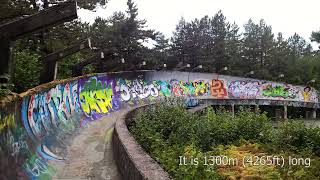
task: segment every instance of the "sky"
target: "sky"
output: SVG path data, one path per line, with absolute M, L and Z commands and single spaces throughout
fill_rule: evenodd
M 320 0 L 135 0 L 138 8 L 138 18 L 147 20 L 147 24 L 149 28 L 162 32 L 167 37 L 171 37 L 174 30 L 181 17 L 183 17 L 188 21 L 192 20 L 195 18 L 201 18 L 206 15 L 213 16 L 221 9 L 229 22 L 238 24 L 242 30 L 243 25 L 251 18 L 254 22 L 258 23 L 262 19 L 266 20 L 267 25 L 271 25 L 276 36 L 279 31 L 283 33 L 284 38 L 288 38 L 296 32 L 307 41 L 310 42 L 311 31 L 320 31 L 319 10 Z M 82 21 L 93 23 L 95 18 L 99 16 L 105 18 L 109 17 L 111 15 L 116 11 L 124 11 L 127 9 L 126 0 L 109 0 L 106 7 L 99 7 L 94 12 L 82 9 L 78 10 L 78 15 Z M 318 48 L 317 43 L 312 43 L 314 49 Z

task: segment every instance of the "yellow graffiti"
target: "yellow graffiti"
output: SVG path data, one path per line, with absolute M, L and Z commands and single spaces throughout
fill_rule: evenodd
M 9 115 L 2 117 L 0 114 L 0 132 L 1 132 L 5 129 L 10 128 L 14 128 L 16 124 L 15 125 L 14 115 L 12 114 L 10 115 Z
M 309 92 L 303 92 L 304 101 L 310 101 L 311 93 Z
M 110 108 L 111 110 L 112 108 L 112 103 L 111 103 L 113 92 L 111 88 L 106 88 L 108 89 L 101 89 L 93 91 L 82 91 L 80 94 L 80 99 L 84 99 L 85 101 L 85 103 L 81 103 L 81 106 L 84 112 L 86 113 L 90 113 L 90 111 L 94 111 L 98 113 L 108 113 Z
M 209 88 L 209 84 L 204 82 L 203 80 L 199 80 L 201 81 L 197 81 L 193 82 L 193 86 L 195 87 L 195 96 L 197 96 L 207 93 L 207 91 Z
M 308 101 L 307 102 L 311 100 L 312 93 L 311 95 L 312 88 L 308 86 L 306 86 L 303 90 L 303 94 L 302 92 L 304 100 L 304 101 Z

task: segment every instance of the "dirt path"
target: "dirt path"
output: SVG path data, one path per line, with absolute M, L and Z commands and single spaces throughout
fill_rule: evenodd
M 125 111 L 118 111 L 100 119 L 93 122 L 88 123 L 88 127 L 82 129 L 79 135 L 75 137 L 71 145 L 68 149 L 68 153 L 67 160 L 62 162 L 49 162 L 58 171 L 52 179 L 67 180 L 79 180 L 83 179 L 96 180 L 120 180 L 121 178 L 116 166 L 113 156 L 111 145 L 111 139 L 114 125 L 118 116 Z

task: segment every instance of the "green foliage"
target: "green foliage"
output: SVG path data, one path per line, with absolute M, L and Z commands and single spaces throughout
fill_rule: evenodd
M 10 84 L 10 76 L 7 74 L 2 75 L 0 77 L 1 81 L 5 82 L 7 83 L 0 83 L 0 99 L 5 96 L 7 95 L 13 90 L 14 86 L 11 82 Z
M 147 66 L 151 68 L 159 61 L 163 60 L 167 57 L 162 52 L 167 46 L 167 42 L 162 34 L 146 28 L 146 21 L 137 18 L 138 12 L 137 5 L 132 0 L 128 0 L 127 3 L 128 8 L 126 13 L 120 12 L 116 12 L 110 17 L 106 19 L 100 18 L 96 18 L 94 23 L 90 27 L 91 30 L 90 35 L 92 38 L 93 46 L 103 49 L 105 49 L 112 54 L 98 61 L 93 64 L 96 72 L 116 71 L 141 68 L 142 61 L 146 61 Z M 143 43 L 150 40 L 156 41 L 156 48 L 150 49 L 144 46 Z M 123 57 L 126 63 L 122 64 L 120 60 Z
M 1 1 L 0 12 L 0 24 L 6 23 L 7 22 L 18 17 L 26 15 L 29 15 L 34 12 L 33 7 L 34 9 L 35 0 L 31 1 L 27 0 L 3 0 Z
M 97 59 L 84 69 L 83 73 L 101 72 L 144 69 L 159 69 L 165 62 L 169 69 L 189 64 L 193 67 L 200 64 L 204 65 L 202 71 L 220 73 L 239 76 L 248 76 L 248 72 L 255 71 L 250 76 L 254 78 L 286 82 L 296 84 L 304 84 L 312 79 L 320 80 L 320 73 L 319 55 L 316 51 L 312 52 L 311 46 L 300 36 L 296 33 L 287 39 L 283 38 L 281 33 L 275 36 L 271 27 L 262 19 L 257 23 L 249 19 L 244 26 L 244 32 L 240 33 L 238 24 L 229 22 L 221 10 L 211 17 L 207 16 L 189 21 L 182 18 L 177 25 L 170 42 L 163 34 L 146 27 L 146 21 L 138 19 L 138 11 L 137 4 L 132 0 L 127 0 L 127 11 L 113 13 L 108 19 L 97 18 L 93 24 L 83 23 L 79 19 L 50 28 L 42 32 L 29 35 L 22 39 L 16 41 L 15 52 L 29 51 L 43 56 L 62 49 L 88 37 L 92 37 L 92 46 L 109 52 L 104 59 Z M 38 12 L 41 8 L 62 2 L 55 0 L 4 0 L 0 9 L 0 24 L 28 15 Z M 58 78 L 66 78 L 71 76 L 71 66 L 75 69 L 82 69 L 88 64 L 84 63 L 95 53 L 89 50 L 82 50 L 81 52 L 60 60 L 58 71 Z M 103 6 L 109 1 L 101 0 L 78 0 L 77 5 L 82 8 L 93 10 L 99 6 Z M 37 78 L 26 84 L 15 84 L 20 91 L 36 84 Z M 320 43 L 319 32 L 314 31 L 311 36 L 311 40 Z M 29 69 L 36 69 L 42 65 L 39 60 L 38 63 L 30 63 L 37 67 L 29 65 Z M 144 47 L 145 43 L 150 41 L 154 44 L 153 48 Z M 320 89 L 319 83 L 310 85 Z M 120 58 L 124 58 L 126 63 L 120 63 Z M 279 74 L 284 74 L 284 78 L 278 79 Z M 226 66 L 228 67 L 228 71 L 220 71 Z M 142 66 L 142 61 L 146 61 L 146 66 Z M 37 74 L 32 74 L 31 77 L 39 76 Z
M 309 128 L 301 121 L 294 121 L 292 120 L 281 124 L 277 131 L 274 131 L 275 134 L 273 138 L 273 142 L 272 142 L 275 147 L 276 150 L 289 151 L 297 153 L 302 152 L 308 152 L 310 151 L 318 156 L 320 156 L 320 128 L 318 127 Z
M 316 41 L 314 42 L 320 43 L 320 31 L 316 31 L 318 32 L 312 32 L 311 37 L 311 41 Z M 319 47 L 320 49 L 320 46 Z
M 203 116 L 198 119 L 195 123 L 196 140 L 198 147 L 205 151 L 211 148 L 221 144 L 226 145 L 226 144 L 237 143 L 241 140 L 250 140 L 257 141 L 263 139 L 266 134 L 268 134 L 268 129 L 270 129 L 270 124 L 266 114 L 256 114 L 244 109 L 242 109 L 237 113 L 235 117 L 232 117 L 231 113 L 223 110 L 217 111 L 219 112 L 214 112 L 212 108 L 208 108 Z
M 146 110 L 139 111 L 134 118 L 133 122 L 129 127 L 130 131 L 134 134 L 137 140 L 143 147 L 149 153 L 158 161 L 162 164 L 169 173 L 177 179 L 193 179 L 194 177 L 198 177 L 202 179 L 218 179 L 219 176 L 212 168 L 201 165 L 192 167 L 188 166 L 179 166 L 179 159 L 178 157 L 184 154 L 191 157 L 202 156 L 201 151 L 192 144 L 195 135 L 193 124 L 198 121 L 197 117 L 184 110 L 183 104 L 178 103 L 171 108 L 171 107 L 165 104 L 161 104 Z M 177 114 L 180 118 L 176 118 Z
M 39 79 L 41 67 L 40 66 L 39 59 L 40 55 L 36 53 L 29 50 L 25 50 L 21 51 L 16 51 L 15 54 L 15 64 L 16 62 L 15 75 L 13 81 L 15 85 L 15 91 L 18 92 L 22 92 L 26 90 L 34 87 L 38 85 L 39 85 Z
M 81 54 L 79 53 L 75 53 L 77 54 L 74 54 L 65 58 L 63 61 L 59 61 L 58 64 L 58 68 L 57 79 L 65 79 L 71 77 L 72 77 L 72 72 L 70 66 L 77 63 L 81 60 Z
M 89 24 L 80 22 L 79 20 L 75 20 L 55 27 L 47 34 L 46 42 L 46 46 L 49 52 L 55 52 L 66 48 L 66 47 L 74 45 L 88 38 L 89 36 Z M 91 53 L 89 49 L 85 49 L 73 54 L 66 57 L 62 59 L 59 59 L 58 64 L 58 68 L 57 79 L 63 79 L 67 78 L 72 77 L 72 66 L 79 63 L 83 61 L 87 58 L 91 56 L 92 52 Z M 92 71 L 88 72 L 92 74 Z
M 143 148 L 159 161 L 169 173 L 177 179 L 187 178 L 201 177 L 201 179 L 221 178 L 217 173 L 214 167 L 204 165 L 200 163 L 199 166 L 179 166 L 179 161 L 178 157 L 184 154 L 191 157 L 204 157 L 203 153 L 220 144 L 225 144 L 238 143 L 241 139 L 254 140 L 264 139 L 264 135 L 260 133 L 268 130 L 268 120 L 265 114 L 261 115 L 256 114 L 243 110 L 238 113 L 234 119 L 231 114 L 225 111 L 220 111 L 216 113 L 211 109 L 208 109 L 204 115 L 200 116 L 187 112 L 182 105 L 179 104 L 171 107 L 163 103 L 137 113 L 129 127 L 130 131 L 134 134 L 137 140 L 143 147 Z
M 231 52 L 235 47 L 229 44 L 229 40 L 231 42 L 237 41 L 237 26 L 232 26 L 227 22 L 226 18 L 220 10 L 214 17 L 210 17 L 206 16 L 200 19 L 195 19 L 191 22 L 187 22 L 184 18 L 181 19 L 176 27 L 176 30 L 173 35 L 171 39 L 172 43 L 172 50 L 177 62 L 188 63 L 194 65 L 202 64 L 204 66 L 204 70 L 217 71 L 221 70 L 221 68 L 228 65 L 230 58 L 227 51 L 226 51 L 229 47 Z
M 192 114 L 185 110 L 184 106 L 179 103 L 173 104 L 172 102 L 168 104 L 162 103 L 139 111 L 133 116 L 133 120 L 129 125 L 129 129 L 145 150 L 168 171 L 171 176 L 176 179 L 223 179 L 227 176 L 231 176 L 236 170 L 221 171 L 218 166 L 206 166 L 202 161 L 197 165 L 180 165 L 179 157 L 182 156 L 189 158 L 202 158 L 206 156 L 211 156 L 218 155 L 222 153 L 233 156 L 243 156 L 243 154 L 236 151 L 242 151 L 247 152 L 245 149 L 252 149 L 248 152 L 254 153 L 258 153 L 267 152 L 276 155 L 287 157 L 305 157 L 312 158 L 312 163 L 317 167 L 307 168 L 303 166 L 286 166 L 282 169 L 275 166 L 257 167 L 246 168 L 246 171 L 258 174 L 263 172 L 264 176 L 273 179 L 286 178 L 310 179 L 320 177 L 316 170 L 319 166 L 320 138 L 320 128 L 307 128 L 302 122 L 287 122 L 280 125 L 277 129 L 273 128 L 272 123 L 267 117 L 265 113 L 260 114 L 252 112 L 248 109 L 241 108 L 233 117 L 231 113 L 222 109 L 216 111 L 212 108 L 208 108 L 201 114 Z M 233 147 L 234 145 L 239 146 L 240 149 Z M 247 144 L 255 143 L 252 146 Z
M 288 73 L 287 82 L 291 83 L 304 84 L 313 79 L 315 79 L 317 83 L 312 84 L 308 84 L 318 89 L 320 88 L 318 81 L 319 81 L 320 77 L 320 55 L 306 55 L 300 59 L 296 62 L 292 63 L 292 65 L 288 67 Z
M 311 54 L 312 49 L 309 43 L 296 33 L 287 39 L 282 38 L 282 32 L 275 36 L 270 25 L 269 25 L 262 19 L 257 23 L 250 19 L 244 26 L 244 32 L 240 34 L 238 25 L 229 23 L 220 10 L 212 17 L 205 16 L 200 19 L 194 19 L 189 22 L 182 18 L 176 26 L 175 32 L 173 33 L 171 49 L 174 58 L 172 60 L 176 65 L 189 63 L 194 66 L 202 64 L 204 68 L 200 71 L 216 72 L 233 75 L 240 76 L 248 75 L 251 70 L 255 73 L 249 77 L 277 81 L 283 81 L 295 84 L 304 84 L 312 78 L 316 78 L 319 71 L 315 71 L 313 67 L 313 62 L 304 60 L 305 58 L 310 59 L 309 55 Z M 318 33 L 314 32 L 312 38 L 313 41 L 317 41 Z M 224 66 L 228 66 L 228 71 L 222 71 Z M 277 77 L 281 74 L 284 74 L 284 78 L 280 79 Z M 305 76 L 308 76 L 309 80 L 305 81 Z M 305 75 L 305 71 L 309 74 Z M 303 71 L 303 73 L 298 72 Z
M 5 23 L 11 21 L 20 17 L 31 15 L 36 13 L 44 7 L 49 7 L 49 6 L 58 4 L 65 1 L 53 0 L 3 0 L 1 1 L 0 12 L 0 24 Z M 93 10 L 98 7 L 105 6 L 108 1 L 109 0 L 77 0 L 77 3 L 78 7 L 86 9 Z

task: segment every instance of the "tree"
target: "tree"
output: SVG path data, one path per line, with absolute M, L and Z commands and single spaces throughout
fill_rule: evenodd
M 241 53 L 241 49 L 242 45 L 241 40 L 241 35 L 239 32 L 239 28 L 237 24 L 235 23 L 234 23 L 230 25 L 230 29 L 227 35 L 226 42 L 226 48 L 227 56 L 229 59 L 229 68 L 228 72 L 235 75 L 241 76 L 247 72 L 242 71 L 244 70 L 242 69 L 247 66 L 246 64 L 242 62 Z
M 51 28 L 46 34 L 44 38 L 44 44 L 48 52 L 54 52 L 65 48 L 75 43 L 85 39 L 89 37 L 88 33 L 89 27 L 88 23 L 83 23 L 78 20 L 70 22 Z M 16 52 L 20 52 L 25 50 L 33 54 L 37 54 L 38 60 L 38 64 L 33 64 L 41 67 L 42 62 L 40 57 L 44 55 L 41 49 L 41 44 L 39 38 L 40 34 L 36 34 L 16 41 L 15 50 Z M 70 65 L 75 64 L 84 59 L 92 54 L 89 50 L 83 50 L 83 51 L 67 57 L 58 61 L 58 74 L 57 78 L 66 78 L 71 76 Z M 19 61 L 22 60 L 18 58 L 14 61 L 16 61 L 16 69 L 24 67 L 19 67 Z M 39 72 L 36 72 L 35 76 L 39 77 L 40 76 Z
M 16 40 L 14 54 L 16 65 L 15 69 L 17 70 L 13 78 L 13 82 L 15 83 L 15 90 L 19 92 L 28 88 L 38 85 L 39 81 L 34 77 L 39 77 L 39 69 L 41 69 L 41 62 L 40 57 L 48 54 L 54 51 L 61 49 L 78 40 L 88 37 L 87 35 L 88 25 L 77 20 L 72 22 L 53 27 L 41 32 L 26 36 L 20 39 Z M 1 3 L 0 12 L 0 24 L 15 20 L 36 13 L 40 10 L 64 1 L 46 0 L 5 0 Z M 60 77 L 65 78 L 70 74 L 69 69 L 64 65 L 74 63 L 87 54 L 87 53 L 75 55 L 79 58 L 67 57 L 66 60 L 59 69 L 63 72 Z M 92 9 L 106 2 L 107 1 L 93 0 L 89 2 L 83 0 L 78 1 L 78 6 Z M 30 60 L 30 64 L 26 65 L 25 59 Z M 32 72 L 32 75 L 27 73 Z M 71 59 L 74 62 L 70 62 Z M 32 77 L 32 80 L 29 78 Z
M 293 36 L 289 37 L 288 42 L 289 48 L 290 46 L 292 58 L 294 58 L 296 60 L 306 54 L 310 53 L 312 50 L 312 49 L 311 45 L 306 42 L 305 39 L 300 36 L 296 33 Z
M 26 16 L 33 14 L 44 8 L 46 8 L 66 1 L 68 0 L 3 0 L 1 1 L 0 12 L 0 24 L 1 24 Z M 81 8 L 92 10 L 99 6 L 101 6 L 105 5 L 109 1 L 105 0 L 77 0 L 77 5 Z
M 294 62 L 290 56 L 290 48 L 289 48 L 287 40 L 284 39 L 282 35 L 282 33 L 278 33 L 274 46 L 270 52 L 270 61 L 267 68 L 268 68 L 269 71 L 271 76 L 272 76 L 272 80 L 277 80 L 277 78 L 279 75 L 280 74 L 286 74 L 286 77 L 288 72 L 289 66 L 294 64 Z
M 137 7 L 133 1 L 129 0 L 127 3 L 128 7 L 126 13 L 118 12 L 114 13 L 111 17 L 107 19 L 97 18 L 90 28 L 91 30 L 90 35 L 93 39 L 94 45 L 99 48 L 103 50 L 107 50 L 111 52 L 114 56 L 106 57 L 102 60 L 98 61 L 94 64 L 95 70 L 98 72 L 105 72 L 115 68 L 119 69 L 120 68 L 124 69 L 133 68 L 137 69 L 139 64 L 144 60 L 145 60 L 144 55 L 146 51 L 146 47 L 142 44 L 149 39 L 156 40 L 164 40 L 158 36 L 161 35 L 153 30 L 146 29 L 146 20 L 137 20 L 138 11 Z M 122 57 L 126 63 L 119 66 L 120 60 Z
M 171 53 L 170 50 L 169 40 L 161 33 L 158 33 L 156 39 L 152 42 L 154 42 L 154 47 L 152 48 L 144 48 L 143 47 L 144 51 L 142 54 L 143 58 L 147 65 L 138 67 L 138 68 L 143 69 L 141 68 L 152 69 L 160 68 L 164 63 L 171 67 L 172 65 L 170 62 L 169 58 Z
M 230 29 L 230 25 L 221 11 L 220 11 L 213 17 L 205 16 L 199 20 L 200 19 L 195 19 L 191 22 L 187 22 L 182 18 L 177 26 L 172 38 L 172 49 L 175 55 L 178 59 L 183 64 L 187 63 L 195 65 L 202 64 L 204 67 L 204 71 L 212 71 L 216 72 L 220 71 L 223 67 L 228 65 L 230 57 L 228 56 L 226 43 Z M 236 30 L 232 29 L 234 31 Z
M 16 92 L 20 93 L 25 91 L 30 88 L 37 86 L 39 83 L 39 76 L 40 72 L 39 61 L 39 54 L 36 53 L 27 49 L 25 49 L 21 51 L 15 51 L 16 67 L 15 76 L 13 77 L 13 81 L 15 85 L 15 92 Z
M 316 42 L 320 44 L 320 31 L 316 31 L 318 32 L 312 32 L 311 36 L 311 40 L 312 42 Z M 320 50 L 320 46 L 319 44 L 319 48 Z
M 230 27 L 229 23 L 226 21 L 226 17 L 222 14 L 221 9 L 213 18 L 211 21 L 211 33 L 213 38 L 212 55 L 213 62 L 214 68 L 216 72 L 220 71 L 224 66 L 228 66 L 229 62 L 229 59 L 227 55 L 226 48 L 226 40 Z
M 244 62 L 251 64 L 251 67 L 246 71 L 252 70 L 256 70 L 256 76 L 260 78 L 271 78 L 267 76 L 269 73 L 266 67 L 270 64 L 271 58 L 271 53 L 270 53 L 273 48 L 275 43 L 274 40 L 274 36 L 271 26 L 266 25 L 265 20 L 261 19 L 259 24 L 255 24 L 250 18 L 248 23 L 244 25 L 245 30 L 243 38 L 243 50 L 242 50 Z
M 1 2 L 0 11 L 0 24 L 2 24 L 10 21 L 17 18 L 30 15 L 35 12 L 34 10 L 36 6 L 37 6 L 35 1 L 23 0 L 4 0 Z
M 174 54 L 175 57 L 177 58 L 178 62 L 182 62 L 183 64 L 189 62 L 187 59 L 187 57 L 190 51 L 188 51 L 191 46 L 190 41 L 191 43 L 191 41 L 190 37 L 187 37 L 188 30 L 190 27 L 189 23 L 188 25 L 184 18 L 181 18 L 177 26 L 172 38 L 171 37 L 172 45 L 172 50 Z

